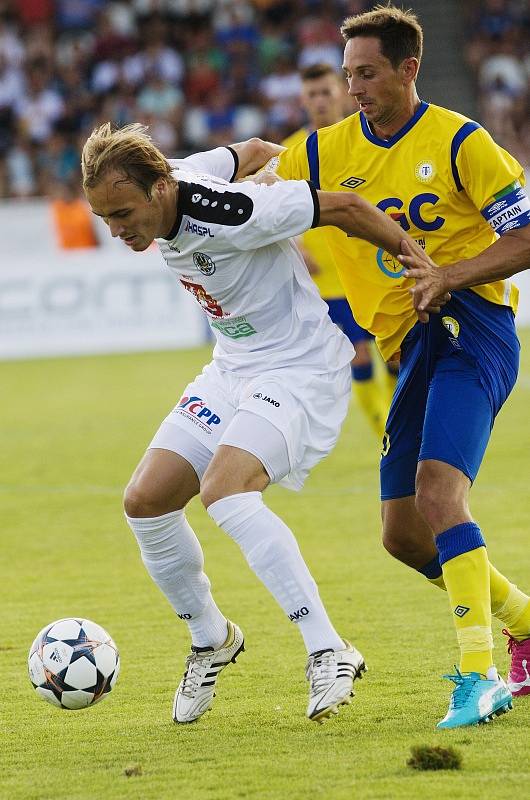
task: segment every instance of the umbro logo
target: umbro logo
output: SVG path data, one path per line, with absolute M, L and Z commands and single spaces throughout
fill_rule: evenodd
M 351 176 L 344 181 L 339 184 L 349 189 L 354 189 L 366 182 L 366 180 L 358 177 Z
M 455 615 L 456 615 L 461 618 L 465 616 L 470 610 L 470 608 L 465 606 L 459 605 L 458 604 L 454 610 Z

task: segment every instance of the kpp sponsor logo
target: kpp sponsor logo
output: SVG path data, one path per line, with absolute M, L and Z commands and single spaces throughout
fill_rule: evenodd
M 212 430 L 212 426 L 218 425 L 222 420 L 214 411 L 207 407 L 205 401 L 201 398 L 197 396 L 183 396 L 177 406 L 176 410 L 186 416 L 205 431 L 211 434 Z

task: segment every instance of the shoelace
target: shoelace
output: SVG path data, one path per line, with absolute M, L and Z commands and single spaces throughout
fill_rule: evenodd
M 192 652 L 186 659 L 186 667 L 183 679 L 182 694 L 190 698 L 192 698 L 201 685 L 201 672 L 204 668 L 202 662 L 211 655 L 211 651 L 203 653 Z
M 316 693 L 326 688 L 329 683 L 333 680 L 336 670 L 336 652 L 329 650 L 309 656 L 306 672 L 306 676 L 310 683 L 311 693 Z
M 451 699 L 451 707 L 456 709 L 463 707 L 466 703 L 474 687 L 476 680 L 469 675 L 463 675 L 455 665 L 456 675 L 447 674 L 443 676 L 445 678 L 455 682 L 456 688 L 453 692 Z
M 508 643 L 507 652 L 511 655 L 514 648 L 516 648 L 519 643 L 510 633 L 506 628 L 502 629 L 502 633 L 508 637 Z

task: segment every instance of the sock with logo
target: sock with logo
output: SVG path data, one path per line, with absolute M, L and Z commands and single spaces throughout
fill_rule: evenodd
M 131 518 L 126 515 L 126 519 L 137 540 L 144 565 L 153 580 L 164 594 L 179 617 L 185 621 L 190 631 L 193 645 L 200 647 L 210 646 L 216 648 L 225 642 L 227 634 L 227 621 L 216 605 L 210 591 L 210 583 L 203 570 L 204 562 L 202 549 L 196 536 L 186 519 L 184 511 L 180 510 L 152 518 Z
M 344 645 L 331 623 L 320 598 L 318 589 L 304 561 L 295 538 L 284 522 L 263 503 L 261 492 L 247 492 L 232 495 L 212 503 L 207 510 L 216 523 L 238 544 L 251 568 L 266 587 L 289 618 L 298 625 L 308 653 L 326 649 L 342 649 Z
M 530 597 L 513 584 L 493 566 L 490 561 L 489 566 L 491 606 L 492 615 L 506 625 L 512 637 L 518 640 L 530 639 Z M 417 570 L 422 574 L 433 584 L 444 590 L 446 589 L 438 554 L 428 564 Z
M 382 396 L 382 390 L 375 378 L 372 362 L 364 365 L 352 367 L 353 387 L 358 404 L 363 412 L 372 429 L 380 439 L 383 437 L 386 418 L 386 408 Z
M 486 675 L 488 670 L 493 664 L 493 641 L 491 629 L 491 608 L 489 570 L 489 563 L 485 545 L 479 526 L 473 522 L 465 522 L 450 528 L 437 536 L 436 541 L 445 584 L 449 597 L 461 653 L 460 668 L 462 672 L 476 672 Z

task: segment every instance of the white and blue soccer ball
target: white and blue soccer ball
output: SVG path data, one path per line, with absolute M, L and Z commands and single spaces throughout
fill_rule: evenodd
M 65 618 L 46 625 L 37 636 L 30 649 L 28 659 L 29 676 L 32 684 L 39 696 L 53 705 L 67 709 L 80 709 L 93 705 L 108 696 L 115 684 L 119 673 L 120 663 L 119 654 L 115 643 L 106 631 L 94 622 L 81 618 Z

